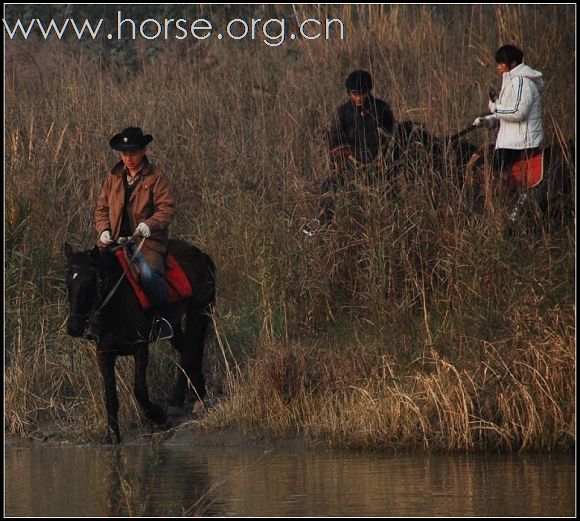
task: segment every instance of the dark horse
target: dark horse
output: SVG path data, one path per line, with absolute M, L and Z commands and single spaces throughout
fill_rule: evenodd
M 488 205 L 492 194 L 498 195 L 506 204 L 506 217 L 509 223 L 515 224 L 525 221 L 534 223 L 538 218 L 543 219 L 550 223 L 564 225 L 574 219 L 574 186 L 575 166 L 573 162 L 575 147 L 573 140 L 565 144 L 547 146 L 542 149 L 543 157 L 539 160 L 543 168 L 543 178 L 532 187 L 518 185 L 511 171 L 503 172 L 495 172 L 491 166 L 491 149 L 477 149 L 465 170 L 465 182 L 472 206 L 476 208 Z
M 429 157 L 431 170 L 458 182 L 459 187 L 462 183 L 463 177 L 462 173 L 477 147 L 462 138 L 477 128 L 471 125 L 462 130 L 447 136 L 436 136 L 427 131 L 421 123 L 409 120 L 398 123 L 393 142 L 387 150 L 392 151 L 385 154 L 385 161 L 395 164 L 416 160 L 420 156 Z
M 70 244 L 65 244 L 65 253 L 68 260 L 66 279 L 70 309 L 67 325 L 67 333 L 74 337 L 86 336 L 96 340 L 97 362 L 104 381 L 108 426 L 107 443 L 117 443 L 121 440 L 118 421 L 118 401 L 116 389 L 115 362 L 117 356 L 133 355 L 135 367 L 134 393 L 147 418 L 159 426 L 167 421 L 166 411 L 150 401 L 146 381 L 149 335 L 153 319 L 153 311 L 143 310 L 119 263 L 110 249 L 100 249 L 95 246 L 92 250 L 73 252 Z M 210 257 L 198 248 L 180 240 L 170 240 L 168 252 L 180 263 L 192 286 L 192 296 L 172 304 L 168 318 L 175 332 L 170 344 L 181 354 L 181 366 L 177 368 L 176 383 L 169 403 L 171 412 L 182 410 L 188 383 L 192 386 L 195 397 L 201 401 L 205 395 L 205 384 L 202 372 L 202 359 L 206 333 L 211 322 L 211 313 L 215 298 L 215 266 Z
M 573 141 L 557 145 L 543 147 L 543 177 L 537 185 L 530 189 L 514 188 L 514 181 L 505 174 L 492 173 L 491 180 L 488 176 L 486 187 L 485 163 L 491 154 L 483 154 L 481 149 L 463 139 L 465 135 L 477 128 L 470 126 L 448 137 L 434 137 L 420 125 L 411 121 L 404 121 L 398 125 L 394 148 L 391 144 L 392 153 L 385 158 L 394 164 L 401 163 L 413 158 L 413 154 L 423 150 L 430 158 L 433 171 L 438 172 L 451 181 L 464 196 L 473 210 L 477 211 L 484 199 L 490 193 L 489 184 L 493 185 L 493 193 L 500 194 L 506 205 L 506 219 L 513 223 L 525 220 L 533 222 L 539 217 L 553 223 L 565 224 L 574 218 L 574 183 L 575 167 L 573 162 L 575 146 Z
M 423 160 L 428 159 L 431 169 L 450 179 L 454 182 L 462 179 L 461 173 L 476 149 L 461 138 L 476 127 L 470 127 L 447 137 L 436 137 L 427 132 L 421 124 L 410 120 L 406 120 L 395 125 L 393 133 L 389 135 L 379 129 L 381 139 L 377 156 L 367 163 L 361 163 L 355 159 L 356 154 L 354 148 L 349 145 L 338 146 L 330 152 L 330 175 L 322 183 L 318 217 L 303 227 L 304 232 L 311 237 L 320 225 L 324 226 L 334 220 L 337 193 L 356 179 L 360 178 L 373 185 L 378 181 L 387 183 L 386 196 L 396 197 L 402 176 L 408 177 L 409 172 L 413 177 L 418 170 L 417 165 L 421 164 L 420 170 L 424 167 Z

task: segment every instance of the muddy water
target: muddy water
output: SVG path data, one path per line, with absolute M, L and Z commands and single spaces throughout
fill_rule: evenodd
M 183 432 L 161 443 L 153 443 L 150 438 L 125 442 L 118 448 L 111 447 L 10 443 L 5 446 L 5 516 L 178 516 L 185 515 L 232 516 L 575 516 L 575 455 L 525 455 L 509 456 L 487 455 L 400 455 L 316 449 L 308 448 L 298 441 L 274 444 L 228 435 L 201 436 Z

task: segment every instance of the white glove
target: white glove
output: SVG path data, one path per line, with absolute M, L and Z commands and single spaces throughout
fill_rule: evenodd
M 473 123 L 473 126 L 479 127 L 492 128 L 495 126 L 494 118 L 487 116 L 489 117 L 477 117 Z
M 488 107 L 491 114 L 492 112 L 492 114 L 496 112 L 496 102 L 490 101 L 488 103 Z
M 135 231 L 135 233 L 139 234 L 143 237 L 147 238 L 151 235 L 151 231 L 149 227 L 146 223 L 142 222 L 137 227 Z
M 100 238 L 100 242 L 107 246 L 113 243 L 113 242 L 110 231 L 106 230 L 101 233 Z

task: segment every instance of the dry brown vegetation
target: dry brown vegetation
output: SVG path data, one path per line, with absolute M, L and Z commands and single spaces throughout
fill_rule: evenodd
M 205 357 L 211 395 L 221 400 L 203 419 L 208 428 L 236 424 L 282 436 L 302 432 L 311 442 L 322 441 L 344 446 L 457 450 L 559 449 L 573 447 L 575 436 L 575 239 L 571 227 L 505 236 L 502 212 L 472 213 L 452 182 L 419 157 L 407 165 L 409 181 L 396 201 L 382 199 L 379 192 L 363 188 L 340 201 L 337 228 L 311 240 L 299 233 L 305 218 L 311 218 L 326 169 L 321 133 L 334 107 L 344 99 L 343 77 L 354 68 L 367 68 L 375 75 L 375 94 L 389 101 L 397 118 L 419 120 L 436 135 L 448 135 L 466 126 L 485 108 L 488 87 L 499 83 L 492 54 L 500 44 L 511 42 L 524 48 L 527 63 L 545 73 L 544 111 L 547 143 L 574 136 L 575 5 L 433 6 L 386 6 L 268 7 L 297 16 L 341 17 L 347 27 L 348 40 L 295 42 L 272 49 L 260 42 L 168 42 L 165 52 L 151 59 L 142 53 L 136 70 L 101 62 L 91 50 L 80 50 L 78 42 L 7 42 L 5 122 L 5 305 L 5 429 L 10 436 L 44 436 L 48 422 L 66 439 L 89 442 L 105 431 L 101 386 L 91 344 L 67 337 L 64 326 L 68 310 L 63 277 L 63 241 L 87 248 L 95 241 L 93 208 L 105 174 L 116 159 L 106 140 L 125 126 L 138 125 L 155 136 L 149 154 L 170 175 L 179 209 L 171 233 L 201 246 L 217 262 L 219 291 L 216 328 Z M 153 397 L 165 400 L 175 361 L 166 345 L 152 348 L 150 377 Z M 119 365 L 120 420 L 123 429 L 142 425 L 132 392 L 132 365 L 129 359 Z M 469 138 L 478 143 L 493 138 L 482 129 Z

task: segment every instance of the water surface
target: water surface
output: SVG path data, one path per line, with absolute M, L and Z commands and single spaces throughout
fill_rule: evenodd
M 575 455 L 397 455 L 306 448 L 301 442 L 269 443 L 215 435 L 210 441 L 188 433 L 182 433 L 160 444 L 152 444 L 150 439 L 125 443 L 118 447 L 49 445 L 30 443 L 8 443 L 5 448 L 5 516 L 178 516 L 185 515 L 228 516 L 401 516 L 575 516 Z

